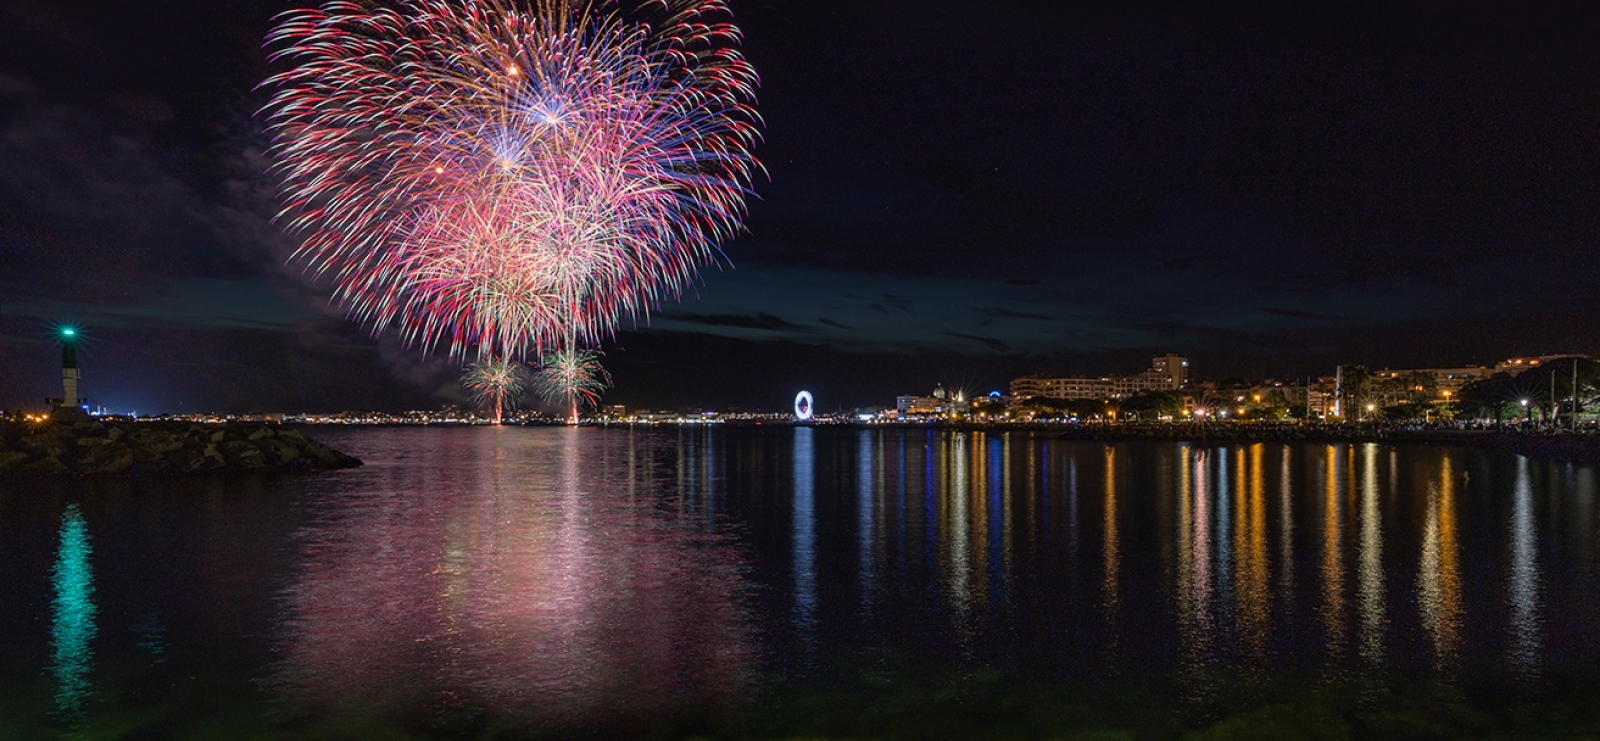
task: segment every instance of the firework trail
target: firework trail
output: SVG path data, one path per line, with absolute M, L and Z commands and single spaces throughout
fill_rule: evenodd
M 570 404 L 570 421 L 576 422 L 580 403 L 592 407 L 598 404 L 600 396 L 610 383 L 610 376 L 599 363 L 602 352 L 595 350 L 563 350 L 549 353 L 534 378 L 534 388 L 539 395 L 547 399 L 563 398 Z
M 277 91 L 264 111 L 274 142 L 272 159 L 283 184 L 282 222 L 303 241 L 295 257 L 334 283 L 336 300 L 376 333 L 392 326 L 425 352 L 444 346 L 454 358 L 519 358 L 591 346 L 610 336 L 623 318 L 639 316 L 683 289 L 741 227 L 760 122 L 752 107 L 757 76 L 736 48 L 741 38 L 722 0 L 400 0 L 390 9 L 362 0 L 330 0 L 319 8 L 289 11 L 267 38 L 274 59 L 291 66 L 265 82 Z
M 501 424 L 505 407 L 514 408 L 524 393 L 526 374 L 522 364 L 503 360 L 489 360 L 476 363 L 468 367 L 462 378 L 463 383 L 471 393 L 474 402 L 481 405 L 492 401 L 494 412 L 494 424 Z

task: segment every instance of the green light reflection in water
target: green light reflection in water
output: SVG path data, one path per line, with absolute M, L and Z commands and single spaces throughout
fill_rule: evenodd
M 58 554 L 51 576 L 54 597 L 52 605 L 52 660 L 49 669 L 56 682 L 55 715 L 72 724 L 84 721 L 86 705 L 94 693 L 89 677 L 93 664 L 92 642 L 97 632 L 93 577 L 90 561 L 92 550 L 87 524 L 76 504 L 71 504 L 62 517 Z

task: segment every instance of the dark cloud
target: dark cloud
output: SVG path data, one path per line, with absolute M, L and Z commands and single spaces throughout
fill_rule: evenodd
M 792 332 L 810 332 L 812 328 L 790 322 L 772 314 L 740 315 L 730 314 L 708 315 L 681 313 L 675 313 L 670 316 L 678 321 L 712 326 L 744 329 L 773 330 Z
M 1266 313 L 1284 317 L 1325 320 L 1335 320 L 1343 318 L 1337 316 L 1320 314 L 1303 311 L 1269 307 L 1262 310 Z
M 1157 338 L 1161 338 L 1168 343 L 1191 346 L 1197 344 L 1208 343 L 1226 352 L 1236 351 L 1242 347 L 1259 347 L 1265 344 L 1264 338 L 1258 333 L 1223 327 L 1178 321 L 1129 321 L 1122 324 L 1124 329 Z
M 1000 340 L 992 337 L 986 337 L 954 332 L 947 332 L 946 335 L 977 342 L 994 351 L 1003 353 L 1009 350 L 1006 344 Z
M 977 314 L 984 317 L 1002 319 L 1019 319 L 1032 320 L 1053 321 L 1057 318 L 1046 315 L 1017 311 L 1001 308 L 985 307 L 973 309 Z
M 913 303 L 911 300 L 890 294 L 882 294 L 883 303 L 889 306 L 900 310 L 908 314 L 913 313 Z

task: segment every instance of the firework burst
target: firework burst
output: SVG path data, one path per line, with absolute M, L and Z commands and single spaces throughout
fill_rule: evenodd
M 580 404 L 592 407 L 598 404 L 601 395 L 611 382 L 610 376 L 600 364 L 599 359 L 604 354 L 597 350 L 562 350 L 548 354 L 534 379 L 534 388 L 539 395 L 547 400 L 562 399 L 570 405 L 570 420 L 576 421 Z
M 756 74 L 736 49 L 740 37 L 722 0 L 639 0 L 636 7 L 611 0 L 399 0 L 393 10 L 360 0 L 330 0 L 319 8 L 287 12 L 268 38 L 274 58 L 291 66 L 265 83 L 277 91 L 265 110 L 284 198 L 281 220 L 303 240 L 296 258 L 335 284 L 335 298 L 376 333 L 391 326 L 425 351 L 444 346 L 453 357 L 516 358 L 591 346 L 609 336 L 624 317 L 637 317 L 683 289 L 741 226 L 760 122 L 752 107 Z
M 474 402 L 482 405 L 492 403 L 495 424 L 501 424 L 505 408 L 514 408 L 525 391 L 526 372 L 522 364 L 503 360 L 489 360 L 473 364 L 464 373 L 462 381 L 471 393 Z

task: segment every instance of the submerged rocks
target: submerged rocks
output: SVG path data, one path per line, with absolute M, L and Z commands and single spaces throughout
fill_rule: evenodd
M 253 423 L 222 423 L 58 421 L 44 424 L 0 423 L 0 477 L 29 476 L 87 476 L 186 475 L 198 473 L 290 472 L 295 473 L 359 466 L 361 462 L 314 440 L 298 430 Z

